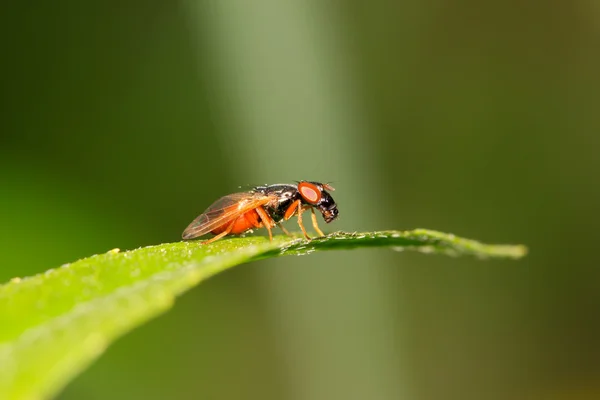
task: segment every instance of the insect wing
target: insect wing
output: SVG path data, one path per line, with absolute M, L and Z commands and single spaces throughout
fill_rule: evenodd
M 190 239 L 201 236 L 210 232 L 220 226 L 231 222 L 244 213 L 269 202 L 272 198 L 261 193 L 243 192 L 241 193 L 236 193 L 225 196 L 217 200 L 192 222 L 185 230 L 182 235 L 183 239 Z

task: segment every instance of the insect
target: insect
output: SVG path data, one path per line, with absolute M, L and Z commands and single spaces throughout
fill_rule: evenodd
M 186 240 L 197 238 L 210 232 L 216 236 L 202 243 L 207 244 L 218 240 L 227 235 L 240 234 L 255 228 L 265 227 L 268 231 L 271 242 L 273 237 L 271 229 L 277 225 L 289 236 L 289 232 L 280 224 L 297 214 L 298 223 L 305 237 L 310 240 L 302 221 L 302 212 L 310 208 L 314 230 L 321 236 L 325 236 L 318 226 L 314 208 L 320 211 L 326 223 L 332 222 L 338 215 L 337 205 L 329 193 L 335 189 L 327 184 L 308 181 L 301 181 L 296 184 L 279 184 L 259 186 L 249 191 L 227 195 L 217 200 L 193 221 L 189 225 L 182 234 L 182 238 Z

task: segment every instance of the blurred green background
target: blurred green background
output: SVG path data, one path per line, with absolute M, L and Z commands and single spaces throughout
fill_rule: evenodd
M 119 340 L 88 370 L 69 385 L 59 399 L 600 399 L 600 253 L 598 249 L 600 145 L 600 6 L 594 1 L 347 1 L 125 1 L 71 2 L 13 2 L 2 5 L 1 41 L 0 196 L 0 282 L 29 275 L 93 254 L 179 240 L 183 228 L 216 198 L 238 190 L 238 186 L 308 179 L 333 182 L 341 216 L 326 231 L 431 228 L 491 242 L 526 243 L 532 252 L 523 262 L 482 261 L 390 252 L 382 250 L 331 253 L 265 261 L 238 267 L 205 283 L 180 298 L 173 310 Z

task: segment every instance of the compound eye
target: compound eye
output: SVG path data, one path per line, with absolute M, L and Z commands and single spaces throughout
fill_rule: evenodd
M 321 190 L 315 185 L 311 183 L 307 182 L 301 182 L 298 186 L 298 190 L 302 197 L 307 203 L 312 204 L 316 204 L 320 201 L 321 197 Z

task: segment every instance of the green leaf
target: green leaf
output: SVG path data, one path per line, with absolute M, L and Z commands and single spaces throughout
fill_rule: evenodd
M 294 254 L 307 254 L 313 251 L 347 249 L 366 247 L 390 247 L 397 250 L 414 250 L 422 252 L 518 259 L 526 254 L 525 246 L 489 245 L 438 232 L 420 229 L 412 231 L 387 231 L 363 233 L 336 233 L 310 241 L 285 237 L 275 237 L 272 243 L 263 237 L 231 238 L 204 245 L 197 241 L 165 244 L 121 252 L 117 249 L 77 261 L 29 278 L 15 278 L 8 283 L 0 286 L 0 399 L 40 399 L 54 395 L 104 351 L 112 341 L 171 307 L 176 296 L 211 276 L 237 265 L 259 259 Z

